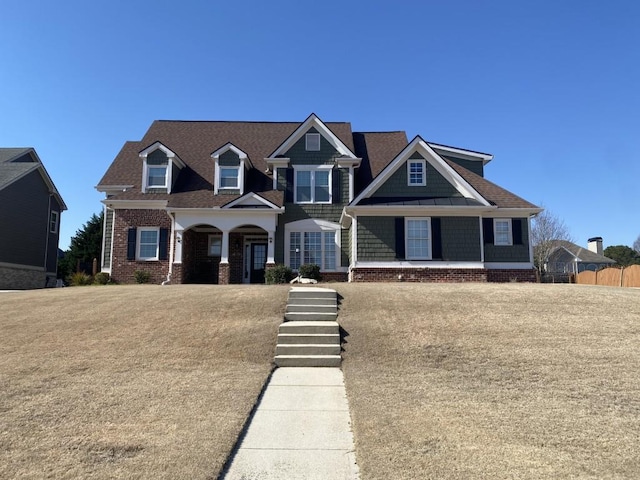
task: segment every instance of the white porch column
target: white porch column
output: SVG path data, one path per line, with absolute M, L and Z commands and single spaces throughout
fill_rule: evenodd
M 227 230 L 222 230 L 221 256 L 221 260 L 220 263 L 229 263 L 228 256 L 229 258 L 229 231 Z
M 175 230 L 175 255 L 174 253 L 173 263 L 178 263 L 178 264 L 182 263 L 182 250 L 183 238 L 184 230 Z M 173 242 L 173 236 L 172 239 Z
M 273 231 L 268 231 L 268 240 L 267 247 L 268 245 L 267 252 L 267 258 L 266 263 L 275 263 L 274 257 L 275 245 L 275 232 Z

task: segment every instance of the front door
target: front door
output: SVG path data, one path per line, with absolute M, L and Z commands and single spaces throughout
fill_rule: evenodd
M 265 268 L 267 256 L 267 243 L 251 243 L 250 276 L 250 283 L 264 283 L 265 279 Z

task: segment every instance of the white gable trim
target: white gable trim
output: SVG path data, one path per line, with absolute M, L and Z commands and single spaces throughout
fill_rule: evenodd
M 344 157 L 357 158 L 353 152 L 335 135 L 331 131 L 316 115 L 312 113 L 273 153 L 268 158 L 273 158 L 279 155 L 284 156 L 289 149 L 307 133 L 310 128 L 315 127 L 318 132 Z
M 233 187 L 234 191 L 237 188 L 242 196 L 244 193 L 244 188 L 245 178 L 244 171 L 249 169 L 251 165 L 251 162 L 246 153 L 231 143 L 229 142 L 212 153 L 211 156 L 214 160 L 214 194 L 218 194 L 219 190 L 224 188 L 220 186 L 221 172 L 221 168 L 236 168 L 234 167 L 220 167 L 219 161 L 220 155 L 230 150 L 231 151 L 238 155 L 240 164 L 238 171 L 238 182 L 237 187 Z
M 161 150 L 167 157 L 169 161 L 176 163 L 176 165 L 183 169 L 186 166 L 183 161 L 179 158 L 177 154 L 158 141 L 143 150 L 139 153 L 139 157 L 146 161 L 149 154 L 156 150 Z
M 229 142 L 222 147 L 212 153 L 210 156 L 216 160 L 224 153 L 230 150 L 234 152 L 235 154 L 239 156 L 241 162 L 248 160 L 249 165 L 251 163 L 246 153 Z M 245 162 L 245 168 L 248 168 L 250 166 Z
M 431 166 L 432 166 L 466 198 L 473 199 L 488 207 L 491 204 L 483 197 L 465 180 L 438 155 L 420 136 L 416 136 L 403 150 L 360 194 L 350 205 L 356 205 L 364 198 L 368 198 L 376 191 L 400 168 L 405 165 L 411 155 L 416 152 L 420 153 Z
M 427 142 L 429 146 L 437 152 L 445 152 L 462 158 L 471 160 L 482 161 L 485 165 L 493 159 L 493 155 L 484 153 L 467 150 L 464 149 L 437 144 L 431 142 Z
M 250 192 L 245 195 L 241 197 L 236 199 L 229 203 L 221 207 L 221 209 L 229 209 L 234 207 L 251 206 L 258 206 L 263 205 L 271 209 L 280 211 L 284 209 L 267 200 L 253 192 Z

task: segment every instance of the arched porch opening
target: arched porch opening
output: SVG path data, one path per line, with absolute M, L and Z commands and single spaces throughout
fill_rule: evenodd
M 240 225 L 229 232 L 229 283 L 234 284 L 246 283 L 247 284 L 261 284 L 265 282 L 265 268 L 270 255 L 272 263 L 273 261 L 273 235 L 257 225 Z
M 219 268 L 221 259 L 222 245 L 222 231 L 215 226 L 204 224 L 198 224 L 186 230 L 182 233 L 182 283 L 201 284 L 218 284 Z

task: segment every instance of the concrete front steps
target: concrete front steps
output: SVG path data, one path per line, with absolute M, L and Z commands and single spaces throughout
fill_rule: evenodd
M 276 350 L 275 362 L 278 367 L 339 367 L 341 363 L 341 353 L 339 326 L 337 322 L 337 294 L 334 290 L 315 287 L 293 287 L 290 291 L 285 316 L 285 322 L 280 325 Z

